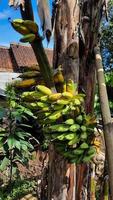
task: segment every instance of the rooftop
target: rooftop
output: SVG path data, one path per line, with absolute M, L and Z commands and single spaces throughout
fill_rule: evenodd
M 0 72 L 17 72 L 19 71 L 21 67 L 29 67 L 33 65 L 38 65 L 35 55 L 31 46 L 29 45 L 23 45 L 19 43 L 11 43 L 9 48 L 1 46 L 0 47 Z M 45 49 L 45 51 L 49 60 L 50 64 L 52 65 L 53 52 L 52 49 Z

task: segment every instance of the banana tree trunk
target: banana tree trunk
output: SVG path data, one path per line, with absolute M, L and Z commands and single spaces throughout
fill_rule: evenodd
M 102 15 L 103 10 L 104 0 L 85 0 L 81 1 L 73 0 L 63 0 L 59 1 L 54 1 L 56 2 L 54 10 L 55 20 L 55 36 L 54 51 L 54 55 L 53 64 L 55 69 L 61 64 L 64 72 L 65 80 L 72 79 L 78 86 L 78 91 L 86 93 L 85 107 L 86 113 L 93 113 L 93 109 L 95 88 L 95 83 L 96 71 L 94 53 L 94 46 L 98 43 L 99 37 L 99 27 Z M 88 181 L 84 183 L 84 180 L 86 180 L 89 172 L 89 165 L 80 165 L 76 166 L 70 165 L 66 165 L 65 160 L 63 160 L 60 164 L 59 160 L 59 156 L 55 155 L 52 167 L 56 169 L 56 165 L 54 165 L 54 161 L 58 163 L 57 170 L 54 170 L 54 176 L 52 172 L 52 178 L 54 182 L 54 185 L 51 185 L 51 190 L 52 192 L 51 199 L 56 200 L 55 197 L 56 195 L 58 200 L 79 200 L 88 199 L 90 194 L 88 196 L 88 191 L 90 186 Z M 71 170 L 71 174 L 73 174 L 74 180 L 73 184 L 71 186 L 68 182 L 67 187 L 64 187 L 64 181 L 62 183 L 62 187 L 57 188 L 57 181 L 65 180 L 67 172 Z M 75 191 L 76 197 L 72 195 L 68 196 L 68 190 Z M 87 195 L 84 196 L 84 190 L 87 190 Z M 62 195 L 65 190 L 65 196 Z M 61 175 L 62 170 L 64 173 Z M 86 188 L 83 187 L 84 184 Z M 59 188 L 59 193 L 57 192 Z
M 72 79 L 76 84 L 78 84 L 79 76 L 79 41 L 78 34 L 79 12 L 79 7 L 78 3 L 74 0 L 61 0 L 63 1 L 56 2 L 55 9 L 55 36 L 54 51 L 54 55 L 53 62 L 54 68 L 56 68 L 60 65 L 62 65 L 63 71 L 65 78 L 66 82 L 68 79 Z M 49 154 L 50 154 L 49 165 L 49 170 L 48 193 L 48 200 L 75 200 L 76 198 L 76 168 L 75 164 L 69 164 L 64 158 L 57 154 L 53 146 L 52 152 L 50 149 Z

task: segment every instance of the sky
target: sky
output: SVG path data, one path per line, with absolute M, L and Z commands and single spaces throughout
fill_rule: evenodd
M 20 38 L 21 38 L 21 35 L 14 30 L 11 25 L 9 21 L 8 20 L 9 16 L 12 19 L 21 18 L 20 12 L 19 9 L 15 10 L 14 8 L 10 8 L 8 5 L 8 0 L 0 0 L 0 47 L 1 45 L 4 46 L 9 46 L 11 42 L 12 43 L 16 43 L 14 42 L 18 43 Z M 32 3 L 34 12 L 35 20 L 38 24 L 41 29 L 41 27 L 40 22 L 38 16 L 37 7 L 37 3 L 36 5 L 37 0 L 32 0 Z M 53 46 L 53 40 L 52 38 L 50 44 L 49 42 L 48 48 L 52 48 Z M 47 47 L 47 43 L 45 39 L 43 43 L 43 44 L 46 49 Z M 53 0 L 50 0 L 50 4 L 51 2 Z

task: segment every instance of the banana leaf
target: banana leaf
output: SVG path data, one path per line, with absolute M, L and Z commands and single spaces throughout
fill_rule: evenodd
M 17 8 L 21 5 L 22 5 L 23 10 L 24 8 L 25 0 L 9 0 L 9 6 L 14 6 L 12 7 Z
M 42 30 L 45 37 L 46 35 L 46 38 L 48 42 L 50 41 L 51 33 L 51 17 L 50 13 L 49 4 L 48 0 L 37 0 L 38 12 L 39 17 L 41 22 Z

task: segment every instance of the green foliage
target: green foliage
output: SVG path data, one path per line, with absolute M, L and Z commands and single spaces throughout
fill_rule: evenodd
M 103 60 L 103 64 L 105 69 L 108 70 L 112 68 L 113 68 L 113 33 L 112 35 L 113 31 L 113 1 L 111 0 L 110 0 L 108 6 L 108 21 L 106 21 L 106 18 L 104 18 L 102 23 L 101 30 L 101 48 Z
M 0 126 L 1 124 L 0 131 L 0 151 L 2 155 L 3 159 L 0 162 L 0 170 L 3 171 L 7 169 L 8 167 L 10 174 L 10 180 L 12 179 L 12 175 L 13 175 L 18 172 L 16 171 L 18 170 L 17 165 L 19 162 L 23 164 L 26 164 L 30 155 L 30 151 L 34 149 L 29 139 L 32 135 L 28 132 L 26 130 L 28 118 L 29 116 L 33 118 L 34 118 L 34 116 L 32 112 L 27 108 L 21 105 L 19 100 L 16 96 L 14 89 L 9 85 L 7 88 L 6 92 L 8 104 L 8 108 L 0 108 Z M 29 125 L 29 129 L 31 128 Z
M 113 71 L 109 71 L 111 72 L 106 72 L 105 75 L 106 85 L 112 87 L 113 87 Z
M 0 192 L 0 200 L 16 200 L 22 198 L 24 195 L 34 192 L 36 187 L 36 181 L 34 180 L 22 180 L 18 178 L 9 185 L 8 185 L 1 187 Z
M 107 72 L 105 72 L 105 78 L 106 84 L 108 95 L 110 109 L 112 116 L 113 114 L 113 94 L 112 96 L 113 90 L 113 72 L 111 71 Z M 99 95 L 96 87 L 95 101 L 94 105 L 94 109 L 95 113 L 98 117 L 101 117 L 101 110 L 100 106 Z

